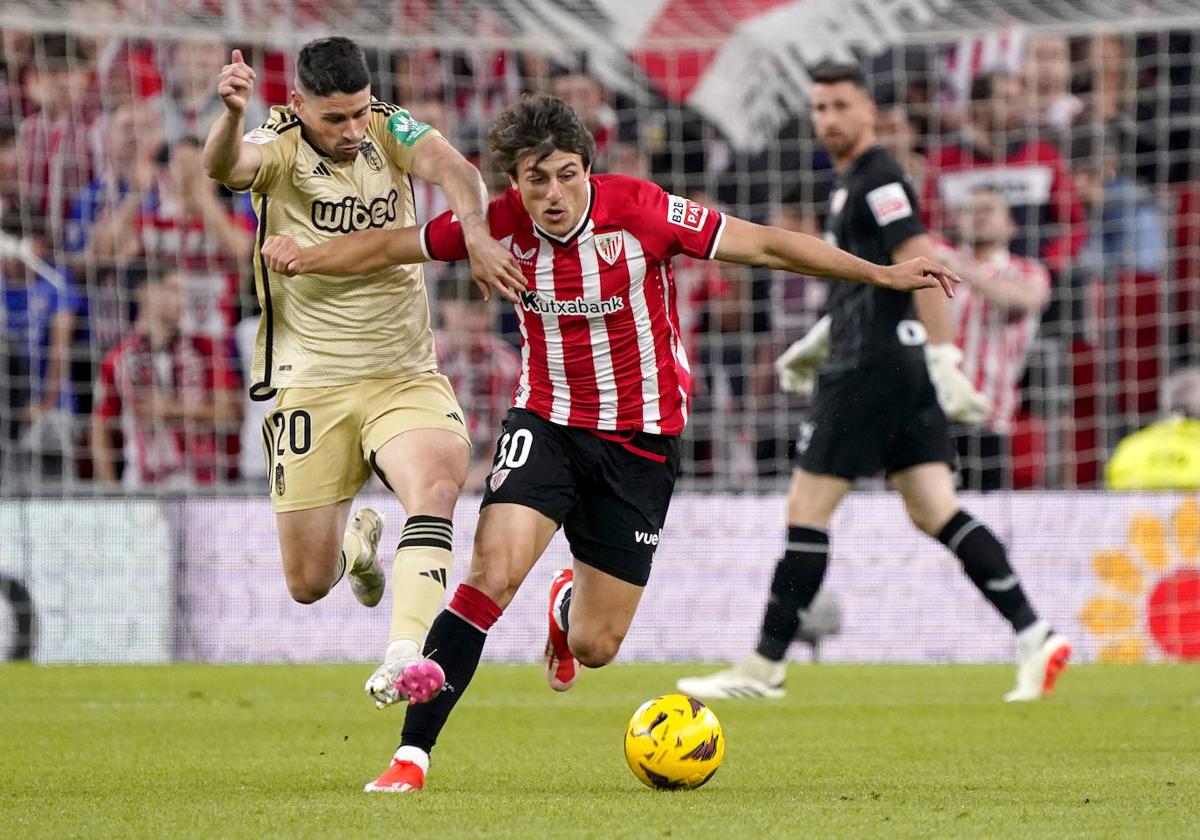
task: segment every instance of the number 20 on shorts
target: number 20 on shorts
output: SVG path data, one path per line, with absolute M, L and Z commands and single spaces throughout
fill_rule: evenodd
M 296 410 L 291 412 L 276 412 L 271 417 L 271 422 L 273 426 L 276 457 L 281 457 L 286 454 L 285 443 L 294 455 L 305 455 L 311 447 L 311 433 L 312 425 L 310 413 L 304 410 Z

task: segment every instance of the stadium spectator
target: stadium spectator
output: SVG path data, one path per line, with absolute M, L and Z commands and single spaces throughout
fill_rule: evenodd
M 481 292 L 465 273 L 451 270 L 444 275 L 439 285 L 438 310 L 442 327 L 434 332 L 439 371 L 450 380 L 464 413 L 472 444 L 472 458 L 464 488 L 467 492 L 480 492 L 492 465 L 495 439 L 512 401 L 512 394 L 521 373 L 521 358 L 517 350 L 492 331 L 496 313 L 492 303 L 483 301 Z
M 1118 444 L 1106 468 L 1106 482 L 1109 488 L 1120 490 L 1200 490 L 1200 368 L 1188 368 L 1170 377 L 1165 384 L 1163 401 L 1166 408 L 1166 417 L 1128 436 Z
M 33 103 L 29 101 L 23 88 L 22 79 L 33 59 L 33 35 L 29 30 L 8 26 L 0 27 L 0 125 L 7 123 L 14 126 L 27 114 L 33 111 Z M 5 3 L 5 9 L 17 15 L 30 13 L 27 5 L 17 0 Z
M 224 108 L 212 81 L 227 61 L 228 52 L 222 40 L 215 36 L 197 35 L 175 43 L 167 52 L 171 58 L 164 68 L 166 86 L 161 100 L 163 117 L 163 133 L 166 141 L 171 144 L 189 137 L 204 137 Z M 247 126 L 258 126 L 266 117 L 266 109 L 255 95 L 247 107 Z
M 909 178 L 914 187 L 918 188 L 924 183 L 927 164 L 926 157 L 918 151 L 916 146 L 918 138 L 916 127 L 910 117 L 908 110 L 903 105 L 893 105 L 888 107 L 879 107 L 876 118 L 876 133 L 879 143 L 895 158 Z
M 1101 346 L 1115 350 L 1116 366 L 1112 391 L 1117 395 L 1117 410 L 1141 423 L 1158 411 L 1159 384 L 1166 358 L 1158 334 L 1166 314 L 1162 303 L 1167 234 L 1162 216 L 1150 191 L 1121 170 L 1115 148 L 1087 133 L 1081 133 L 1072 146 L 1072 177 L 1088 212 L 1088 236 L 1078 259 L 1078 283 L 1087 283 L 1093 305 L 1086 308 L 1086 333 L 1098 336 Z
M 219 185 L 204 174 L 199 140 L 187 137 L 166 148 L 159 156 L 157 178 L 146 203 L 138 209 L 130 202 L 106 216 L 93 227 L 94 253 L 122 265 L 136 259 L 145 261 L 152 272 L 182 271 L 187 291 L 184 321 L 184 332 L 205 334 L 219 339 L 227 336 L 236 320 L 241 276 L 239 270 L 246 265 L 253 248 L 254 218 L 240 198 L 231 210 L 219 193 Z
M 178 271 L 160 275 L 149 271 L 137 285 L 138 317 L 127 337 L 104 357 L 96 387 L 96 407 L 93 414 L 92 437 L 97 481 L 110 485 L 122 481 L 126 488 L 186 489 L 215 483 L 230 478 L 229 465 L 223 461 L 223 438 L 237 430 L 241 401 L 238 377 L 209 338 L 181 334 L 184 293 L 183 277 Z
M 610 147 L 605 171 L 609 174 L 617 174 L 647 180 L 652 180 L 651 166 L 648 158 L 636 143 L 622 142 L 614 142 Z
M 0 120 L 0 224 L 6 216 L 18 211 L 20 203 L 19 158 L 17 147 L 17 133 L 15 127 Z
M 76 39 L 68 35 L 39 33 L 34 36 L 37 59 L 25 72 L 24 83 L 28 95 L 38 109 L 21 123 L 17 142 L 22 152 L 20 179 L 23 198 L 33 212 L 46 217 L 51 244 L 58 246 L 62 243 L 65 219 L 76 195 L 91 179 L 91 153 L 88 133 L 91 115 L 86 105 L 88 87 L 92 68 L 82 52 Z
M 1028 137 L 1023 130 L 1021 81 L 1015 76 L 993 73 L 979 76 L 971 83 L 968 120 L 957 140 L 934 148 L 930 153 L 922 198 L 922 212 L 926 225 L 935 230 L 943 230 L 952 211 L 966 202 L 973 187 L 983 183 L 994 185 L 1003 193 L 1018 226 L 1011 250 L 1021 256 L 1041 259 L 1056 276 L 1063 272 L 1078 253 L 1086 236 L 1083 205 L 1078 200 L 1063 157 L 1051 143 Z
M 1093 275 L 1111 278 L 1123 271 L 1157 275 L 1163 271 L 1166 253 L 1166 229 L 1154 197 L 1148 189 L 1121 171 L 1118 153 L 1111 143 L 1096 140 L 1090 133 L 1082 132 L 1072 141 L 1071 174 L 1075 188 L 1084 205 L 1087 219 L 1086 238 L 1077 261 Z
M 580 117 L 595 139 L 597 164 L 602 167 L 606 164 L 610 145 L 617 140 L 619 123 L 616 111 L 608 104 L 605 91 L 598 81 L 581 70 L 559 68 L 551 77 L 551 94 L 565 101 Z
M 962 371 L 991 402 L 992 409 L 981 428 L 955 427 L 952 432 L 960 459 L 960 474 L 963 490 L 994 490 L 1011 487 L 1011 437 L 1020 403 L 1019 385 L 1029 347 L 1036 335 L 1040 316 L 1050 296 L 1050 276 L 1038 261 L 1011 254 L 1008 246 L 1017 229 L 1003 195 L 996 188 L 982 186 L 973 189 L 954 226 L 963 244 L 958 248 L 940 242 L 937 255 L 965 281 L 952 302 L 958 348 L 963 352 Z
M 1071 92 L 1072 70 L 1070 46 L 1065 38 L 1057 36 L 1035 36 L 1026 43 L 1023 67 L 1023 81 L 1028 98 L 1029 118 L 1032 125 L 1051 135 L 1047 138 L 1062 142 L 1060 134 L 1068 129 L 1084 110 L 1084 101 Z
M 41 219 L 29 219 L 24 228 L 18 215 L 6 218 L 0 236 L 5 247 L 0 254 L 0 287 L 3 291 L 3 308 L 0 313 L 4 345 L 3 385 L 6 391 L 0 409 L 7 413 L 3 438 L 7 446 L 15 446 L 22 451 L 22 467 L 43 481 L 61 481 L 74 475 L 69 470 L 75 435 L 73 412 L 75 407 L 70 378 L 71 345 L 74 332 L 85 311 L 83 300 L 78 294 L 66 269 L 50 264 L 53 259 Z
M 69 213 L 66 234 L 66 250 L 85 258 L 91 266 L 112 253 L 99 254 L 89 247 L 93 230 L 96 224 L 107 217 L 116 217 L 123 223 L 114 229 L 127 231 L 130 223 L 137 218 L 156 178 L 155 156 L 161 145 L 161 129 L 158 113 L 140 102 L 132 102 L 115 110 L 96 124 L 103 129 L 103 139 L 98 150 L 96 176 L 77 196 Z

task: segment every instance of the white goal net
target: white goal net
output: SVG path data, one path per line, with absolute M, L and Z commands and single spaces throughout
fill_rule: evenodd
M 831 168 L 805 113 L 810 68 L 829 59 L 862 64 L 880 108 L 880 139 L 909 172 L 929 228 L 971 273 L 1043 278 L 1047 293 L 999 303 L 978 290 L 988 315 L 978 324 L 959 312 L 965 365 L 997 406 L 984 427 L 957 431 L 964 488 L 1041 491 L 1100 490 L 1119 441 L 1175 411 L 1200 412 L 1200 388 L 1187 386 L 1200 338 L 1200 2 L 1072 0 L 638 0 L 5 0 L 0 18 L 0 534 L 21 534 L 26 547 L 44 538 L 45 502 L 76 505 L 82 544 L 98 543 L 114 587 L 134 572 L 131 559 L 148 540 L 172 560 L 161 572 L 175 599 L 146 609 L 147 634 L 171 627 L 148 658 L 221 655 L 188 645 L 178 609 L 198 579 L 186 563 L 197 531 L 155 530 L 143 541 L 132 510 L 169 523 L 174 504 L 188 522 L 203 522 L 208 503 L 224 527 L 236 527 L 227 507 L 264 493 L 260 405 L 245 399 L 247 356 L 259 310 L 250 258 L 255 219 L 247 202 L 203 176 L 198 145 L 221 110 L 214 78 L 237 47 L 259 74 L 249 122 L 289 96 L 296 49 L 311 37 L 339 33 L 358 39 L 370 58 L 374 94 L 433 124 L 501 190 L 507 185 L 488 165 L 484 136 L 491 118 L 523 92 L 554 92 L 578 109 L 598 140 L 597 171 L 631 174 L 753 220 L 818 234 L 829 207 Z M 680 487 L 690 494 L 782 491 L 805 402 L 779 393 L 771 361 L 819 317 L 827 286 L 811 278 L 683 260 L 676 266 L 681 323 L 696 382 Z M 455 314 L 469 284 L 459 265 L 426 272 L 442 352 L 454 357 L 458 397 L 473 418 L 478 457 L 487 458 L 512 384 L 472 363 L 479 328 Z M 1022 258 L 1003 269 L 968 236 L 980 186 L 989 187 L 1015 221 L 1002 251 Z M 31 582 L 29 552 L 6 542 L 0 591 Z M 493 304 L 485 325 L 516 348 L 516 316 Z M 145 311 L 166 278 L 180 302 L 148 327 Z M 417 185 L 418 210 L 426 218 L 447 206 L 436 190 Z M 259 560 L 276 557 L 268 527 L 250 550 Z M 765 582 L 761 573 L 744 587 L 756 613 Z M 774 533 L 782 526 L 774 500 L 759 526 Z M 161 332 L 188 350 L 159 353 Z M 14 607 L 15 637 L 30 633 Z M 282 591 L 273 566 L 261 579 Z

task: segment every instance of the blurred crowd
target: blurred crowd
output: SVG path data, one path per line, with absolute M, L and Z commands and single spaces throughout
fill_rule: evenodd
M 1106 34 L 1069 39 L 1013 31 L 938 48 L 896 50 L 871 61 L 880 140 L 904 166 L 921 196 L 924 220 L 970 289 L 955 303 L 965 368 L 996 407 L 984 428 L 958 430 L 967 487 L 1096 487 L 1117 440 L 1156 419 L 1165 375 L 1193 362 L 1200 321 L 1200 144 L 1196 33 Z M 233 45 L 243 50 L 259 79 L 248 125 L 261 121 L 268 105 L 287 101 L 292 70 L 288 51 L 201 33 L 171 42 L 6 29 L 0 35 L 0 475 L 6 493 L 76 485 L 190 490 L 264 480 L 259 427 L 264 407 L 244 399 L 243 374 L 258 312 L 250 264 L 255 223 L 249 203 L 205 177 L 199 159 L 203 137 L 221 109 L 214 82 Z M 678 103 L 636 101 L 599 83 L 585 57 L 510 51 L 451 52 L 431 50 L 371 51 L 377 97 L 402 104 L 478 162 L 494 191 L 508 186 L 486 164 L 483 141 L 490 118 L 522 92 L 550 91 L 573 105 L 597 137 L 597 170 L 650 178 L 673 192 L 751 218 L 818 235 L 828 199 L 831 167 L 800 114 L 765 151 L 733 149 L 714 127 Z M 787 473 L 789 439 L 802 406 L 778 393 L 770 361 L 818 317 L 824 284 L 805 278 L 683 259 L 676 265 L 681 321 L 697 379 L 684 473 L 715 486 L 745 488 Z M 479 457 L 471 482 L 480 487 L 495 430 L 519 368 L 513 314 L 475 299 L 462 265 L 432 268 L 426 276 L 437 319 L 439 357 L 471 419 Z M 438 191 L 416 185 L 419 216 L 426 219 L 447 207 Z M 113 4 L 96 0 L 78 5 L 102 16 Z

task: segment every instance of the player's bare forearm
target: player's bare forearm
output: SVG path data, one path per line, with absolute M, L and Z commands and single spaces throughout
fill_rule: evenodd
M 763 226 L 732 217 L 727 217 L 725 230 L 721 238 L 715 257 L 722 261 L 769 268 L 803 274 L 881 285 L 881 267 L 849 254 L 815 237 L 774 227 Z
M 203 160 L 207 175 L 232 189 L 239 190 L 248 188 L 254 181 L 262 162 L 262 155 L 258 147 L 241 139 L 244 132 L 244 115 L 234 115 L 225 110 L 215 121 L 207 137 L 203 153 Z
M 947 296 L 953 296 L 953 286 L 959 282 L 955 275 L 935 260 L 919 259 L 892 266 L 880 266 L 859 258 L 818 238 L 773 227 L 760 226 L 734 217 L 727 217 L 725 230 L 720 240 L 715 256 L 718 260 L 868 284 L 895 290 L 939 289 Z
M 480 235 L 490 237 L 486 216 L 487 204 L 487 192 L 479 171 L 444 139 L 435 137 L 420 145 L 413 159 L 412 173 L 419 178 L 440 187 L 445 195 L 448 204 L 462 225 L 464 236 L 468 241 Z
M 269 270 L 288 276 L 303 274 L 317 274 L 333 276 L 348 276 L 376 270 L 392 265 L 420 263 L 426 261 L 420 246 L 420 229 L 415 226 L 392 230 L 367 230 L 336 237 L 314 246 L 300 247 L 291 239 L 281 236 L 268 237 L 261 250 Z
M 493 290 L 512 303 L 518 301 L 517 292 L 525 288 L 526 281 L 512 253 L 492 238 L 487 216 L 488 206 L 486 188 L 477 169 L 445 140 L 438 137 L 423 142 L 413 160 L 412 174 L 441 187 L 453 212 L 460 222 L 474 280 L 483 292 L 485 299 L 489 299 Z
M 950 305 L 945 295 L 939 294 L 930 290 L 914 291 L 914 305 L 919 319 L 925 328 L 928 335 L 929 344 L 953 343 L 955 335 Z M 919 258 L 937 261 L 934 244 L 926 234 L 910 237 L 892 252 L 892 259 L 897 263 Z

